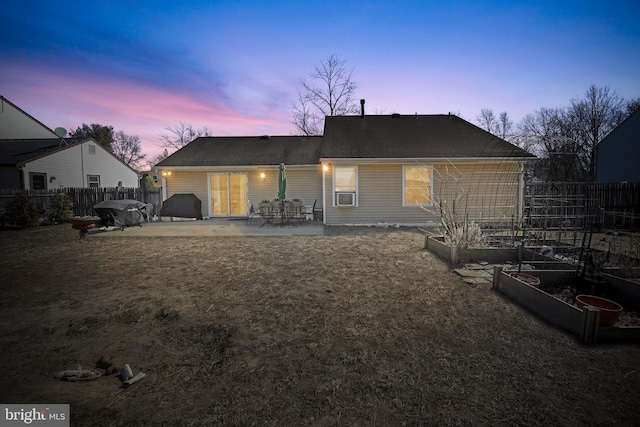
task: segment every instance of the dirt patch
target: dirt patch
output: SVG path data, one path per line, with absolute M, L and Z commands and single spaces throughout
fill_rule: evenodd
M 639 346 L 584 347 L 568 334 L 547 325 L 491 290 L 489 284 L 467 284 L 436 256 L 423 250 L 424 237 L 414 230 L 330 227 L 325 236 L 270 237 L 103 237 L 79 244 L 74 230 L 66 225 L 0 233 L 1 308 L 0 339 L 3 357 L 0 401 L 7 403 L 70 403 L 73 425 L 315 425 L 640 425 L 637 403 L 640 399 Z M 54 379 L 55 372 L 80 366 L 89 368 L 106 353 L 148 376 L 125 390 L 114 375 L 83 383 L 70 383 Z

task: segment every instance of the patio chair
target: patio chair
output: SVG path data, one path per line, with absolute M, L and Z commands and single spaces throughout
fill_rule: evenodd
M 262 220 L 263 221 L 261 208 L 259 207 L 255 209 L 253 204 L 249 201 L 247 201 L 248 209 L 247 222 L 247 226 L 249 225 L 252 220 L 256 220 L 257 219 L 261 221 L 262 224 Z
M 283 225 L 296 225 L 291 222 L 295 216 L 295 211 L 294 206 L 292 201 L 288 200 L 285 200 L 281 202 L 282 204 L 282 209 L 281 213 L 282 217 L 281 219 Z
M 297 221 L 301 221 L 305 219 L 306 217 L 305 211 L 305 207 L 303 203 L 300 199 L 295 199 L 291 201 L 292 211 L 292 219 Z
M 262 200 L 259 204 L 258 210 L 260 211 L 260 215 L 262 219 L 261 227 L 267 224 L 273 224 L 273 220 L 276 214 L 276 210 L 274 209 L 274 205 L 272 201 L 268 200 Z
M 316 208 L 317 202 L 317 198 L 314 202 L 312 210 L 313 220 L 316 221 L 322 221 L 323 217 L 323 209 L 320 207 Z

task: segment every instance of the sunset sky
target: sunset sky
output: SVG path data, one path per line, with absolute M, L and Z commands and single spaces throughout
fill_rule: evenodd
M 99 123 L 141 138 L 145 152 L 152 156 L 161 151 L 158 137 L 180 121 L 211 129 L 214 135 L 291 135 L 291 107 L 297 97 L 298 83 L 322 60 L 335 53 L 347 60 L 358 86 L 355 99 L 365 98 L 367 113 L 435 114 L 453 112 L 472 122 L 483 107 L 507 112 L 515 122 L 540 107 L 561 107 L 582 96 L 591 84 L 610 87 L 626 99 L 640 98 L 640 1 L 443 2 L 437 1 L 160 1 L 45 1 L 21 0 L 5 2 L 0 10 L 0 94 L 51 128 L 60 126 L 72 130 L 84 123 Z

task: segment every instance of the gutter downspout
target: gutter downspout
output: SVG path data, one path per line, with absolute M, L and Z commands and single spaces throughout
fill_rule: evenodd
M 81 156 L 81 176 L 82 188 L 86 188 L 86 183 L 84 177 L 85 179 L 84 170 L 84 164 L 83 147 L 84 143 L 82 143 L 80 144 Z
M 327 210 L 325 206 L 326 196 L 326 182 L 325 175 L 326 173 L 324 164 L 321 165 L 322 171 L 322 199 L 323 197 L 322 204 L 322 221 L 323 225 L 326 225 L 326 210 Z
M 524 177 L 524 162 L 520 162 L 520 170 L 518 182 L 518 207 L 517 212 L 518 224 L 522 223 L 523 216 L 525 188 Z
M 22 190 L 27 190 L 30 189 L 26 187 L 26 181 L 24 177 L 24 167 L 19 166 L 19 164 L 16 164 L 16 167 L 19 171 L 19 183 Z

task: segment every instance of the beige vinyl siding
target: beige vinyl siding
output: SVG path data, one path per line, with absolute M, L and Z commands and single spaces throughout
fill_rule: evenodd
M 427 163 L 419 165 L 433 167 L 433 200 L 437 202 L 442 201 L 449 205 L 455 203 L 457 213 L 478 221 L 510 221 L 513 214 L 517 219 L 520 167 L 518 163 L 494 163 L 473 162 L 465 164 L 437 163 Z M 403 184 L 403 166 L 415 166 L 419 163 L 407 163 L 403 164 L 358 164 L 358 207 L 334 207 L 332 173 L 331 169 L 325 174 L 326 184 L 326 192 L 325 207 L 327 224 L 374 224 L 383 222 L 403 224 L 419 224 L 440 223 L 436 211 L 436 206 L 402 206 Z M 340 163 L 346 167 L 350 164 Z
M 167 198 L 175 194 L 192 193 L 201 200 L 201 212 L 204 218 L 210 215 L 209 208 L 210 198 L 208 192 L 208 171 L 192 171 L 172 170 L 170 176 L 166 177 L 165 181 Z
M 480 223 L 499 223 L 510 222 L 512 218 L 517 219 L 519 207 L 519 191 L 520 167 L 518 163 L 509 162 L 499 163 L 480 162 L 465 164 L 442 164 L 434 166 L 434 195 L 437 202 L 444 203 L 451 209 L 455 206 L 455 213 L 461 218 L 466 217 Z
M 171 170 L 171 176 L 166 179 L 167 198 L 176 193 L 194 193 L 202 202 L 202 216 L 210 216 L 209 208 L 210 198 L 208 192 L 208 179 L 210 173 L 245 173 L 247 177 L 247 199 L 256 207 L 261 200 L 272 200 L 278 197 L 278 169 L 274 167 L 261 168 L 224 170 L 193 171 Z M 312 168 L 300 168 L 290 167 L 286 168 L 287 184 L 286 193 L 287 199 L 301 199 L 304 205 L 311 207 L 316 199 L 320 201 L 322 197 L 322 177 L 320 165 Z M 261 173 L 265 174 L 264 180 L 260 177 Z
M 310 168 L 304 168 L 286 167 L 286 174 L 287 181 L 286 194 L 286 199 L 300 199 L 305 206 L 312 206 L 315 200 L 321 201 L 322 197 L 322 177 L 320 164 L 316 167 Z M 278 180 L 279 170 L 273 168 L 265 169 L 252 170 L 248 172 L 248 199 L 256 206 L 261 200 L 272 200 L 277 198 L 278 194 Z M 260 176 L 261 172 L 265 174 L 264 181 Z
M 25 178 L 31 173 L 47 173 L 48 180 L 55 175 L 55 180 L 48 184 L 48 188 L 67 187 L 88 187 L 87 175 L 95 175 L 100 176 L 100 187 L 116 187 L 120 181 L 127 187 L 139 187 L 137 174 L 96 143 L 86 142 L 81 144 L 68 146 L 60 150 L 26 163 L 24 167 Z M 95 146 L 95 154 L 89 154 L 89 145 Z M 25 179 L 25 189 L 29 186 L 28 179 Z
M 325 175 L 327 186 L 325 205 L 327 224 L 374 224 L 382 222 L 413 224 L 422 224 L 426 222 L 425 213 L 420 207 L 402 207 L 402 164 L 359 164 L 357 175 L 357 207 L 334 207 L 332 173 L 331 168 Z M 345 163 L 340 166 L 350 166 Z

